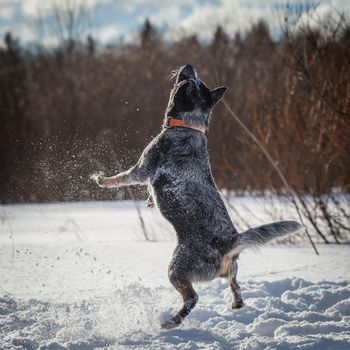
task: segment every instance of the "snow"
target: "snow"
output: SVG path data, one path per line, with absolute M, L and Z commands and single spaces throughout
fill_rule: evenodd
M 210 283 L 196 285 L 199 301 L 195 309 L 179 328 L 167 331 L 160 330 L 161 321 L 167 319 L 181 304 L 180 297 L 167 280 L 167 266 L 176 243 L 173 231 L 156 210 L 144 208 L 144 203 L 121 202 L 29 205 L 4 205 L 0 207 L 0 349 L 91 349 L 98 348 L 121 349 L 350 349 L 350 245 L 319 245 L 320 256 L 316 256 L 309 245 L 301 244 L 296 246 L 270 245 L 258 251 L 246 251 L 240 256 L 238 276 L 245 305 L 242 309 L 232 311 L 230 307 L 232 300 L 231 292 L 225 280 L 216 280 Z M 140 227 L 135 204 L 140 206 L 148 233 L 152 240 L 147 242 Z M 256 216 L 264 220 L 264 214 L 254 209 Z

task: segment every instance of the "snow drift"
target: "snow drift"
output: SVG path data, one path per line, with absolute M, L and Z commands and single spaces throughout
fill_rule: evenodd
M 50 302 L 36 299 L 22 300 L 7 296 L 0 298 L 0 311 L 1 347 L 11 349 L 15 346 L 21 346 L 27 349 L 88 349 L 109 347 L 119 349 L 198 349 L 277 349 L 289 348 L 346 349 L 350 344 L 350 282 L 323 282 L 313 283 L 297 278 L 287 278 L 269 282 L 248 281 L 242 283 L 243 295 L 246 305 L 243 309 L 232 311 L 228 306 L 231 300 L 231 294 L 226 284 L 217 281 L 198 290 L 201 298 L 197 307 L 179 329 L 167 331 L 160 331 L 159 326 L 160 319 L 165 316 L 162 311 L 180 302 L 170 288 L 161 287 L 147 288 L 140 283 L 134 283 L 115 290 L 109 296 L 92 298 L 72 303 Z
M 244 251 L 239 260 L 238 279 L 241 285 L 245 307 L 234 311 L 229 308 L 233 298 L 225 280 L 196 285 L 199 303 L 180 328 L 167 331 L 160 331 L 160 323 L 180 306 L 181 298 L 170 285 L 167 278 L 167 266 L 176 243 L 169 241 L 171 231 L 153 211 L 144 216 L 148 229 L 153 224 L 168 241 L 158 242 L 146 242 L 139 230 L 134 208 L 130 203 L 89 204 L 74 206 L 70 204 L 50 205 L 2 206 L 3 213 L 0 222 L 0 349 L 175 349 L 350 349 L 350 262 L 349 245 L 319 246 L 321 255 L 316 257 L 310 247 L 265 246 L 258 252 Z

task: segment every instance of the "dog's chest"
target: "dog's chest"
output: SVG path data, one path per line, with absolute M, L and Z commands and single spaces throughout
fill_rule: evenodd
M 174 169 L 164 168 L 160 168 L 151 180 L 151 185 L 155 201 L 160 209 L 176 205 L 176 202 L 180 201 L 183 193 L 185 189 L 184 186 L 184 181 L 180 181 L 177 173 Z

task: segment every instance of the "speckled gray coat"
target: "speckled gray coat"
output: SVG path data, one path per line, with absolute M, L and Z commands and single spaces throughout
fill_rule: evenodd
M 162 214 L 174 227 L 177 234 L 178 244 L 169 267 L 169 272 L 178 274 L 192 281 L 205 280 L 210 280 L 218 276 L 223 257 L 233 248 L 236 238 L 237 232 L 228 214 L 227 210 L 217 189 L 210 168 L 206 137 L 198 131 L 189 129 L 173 128 L 175 129 L 165 129 L 156 139 L 148 151 L 147 161 L 150 169 L 149 176 L 150 186 L 154 200 Z

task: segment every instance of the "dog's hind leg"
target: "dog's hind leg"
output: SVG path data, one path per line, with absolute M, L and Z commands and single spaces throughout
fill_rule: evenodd
M 244 305 L 241 294 L 241 290 L 239 285 L 237 282 L 237 273 L 238 269 L 237 258 L 239 257 L 233 257 L 232 262 L 232 266 L 231 270 L 228 274 L 227 278 L 231 288 L 233 295 L 234 299 L 232 305 L 232 309 L 238 309 L 244 306 Z
M 187 245 L 181 244 L 176 247 L 176 248 L 169 266 L 168 274 L 170 282 L 183 298 L 183 306 L 171 319 L 163 323 L 161 327 L 164 329 L 169 329 L 178 326 L 186 316 L 188 316 L 191 311 L 195 306 L 198 300 L 198 296 L 193 288 L 191 281 L 192 281 L 191 276 L 195 275 L 194 273 L 195 265 L 195 257 L 192 251 L 188 247 Z
M 161 325 L 162 329 L 170 329 L 175 327 L 179 325 L 186 316 L 188 316 L 191 311 L 195 306 L 198 300 L 198 296 L 195 291 L 190 281 L 184 280 L 178 279 L 180 278 L 170 276 L 170 280 L 172 284 L 175 288 L 181 295 L 183 299 L 183 305 L 181 309 L 169 320 L 165 322 Z

